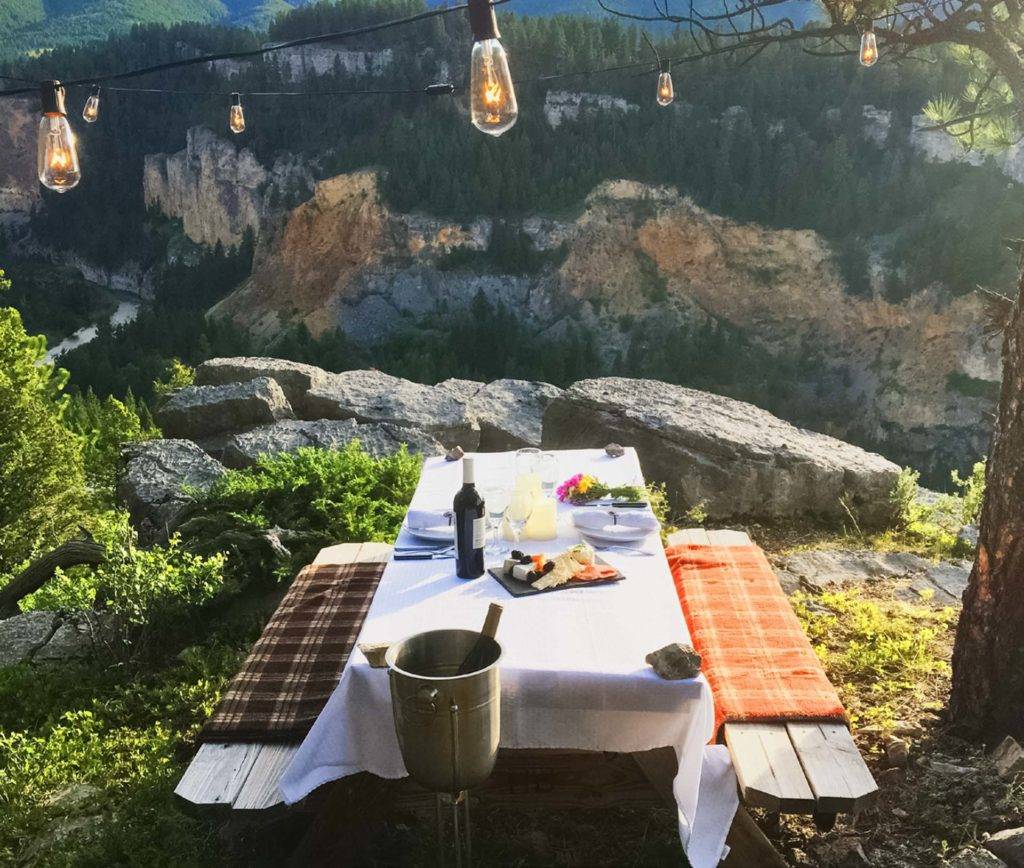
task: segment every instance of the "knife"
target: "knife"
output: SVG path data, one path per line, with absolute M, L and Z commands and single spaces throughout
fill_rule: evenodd
M 412 560 L 455 559 L 454 552 L 433 552 L 427 551 L 425 552 L 402 552 L 393 554 L 393 560 L 397 561 Z

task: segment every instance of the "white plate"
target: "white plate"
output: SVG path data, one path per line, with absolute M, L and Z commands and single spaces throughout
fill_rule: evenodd
M 453 526 L 439 526 L 427 528 L 415 529 L 408 526 L 408 524 L 403 524 L 404 530 L 413 537 L 431 542 L 453 543 L 455 535 Z
M 610 523 L 601 529 L 581 528 L 576 528 L 580 535 L 600 543 L 620 543 L 639 542 L 645 539 L 655 531 L 646 529 L 612 524 Z

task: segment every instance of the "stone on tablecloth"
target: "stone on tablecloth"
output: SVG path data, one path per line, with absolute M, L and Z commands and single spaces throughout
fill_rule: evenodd
M 605 446 L 605 451 L 608 456 L 614 458 L 622 457 L 625 453 L 625 450 L 623 446 L 617 443 L 612 442 Z
M 460 460 L 464 457 L 465 453 L 461 446 L 455 446 L 447 451 L 445 454 L 446 461 L 451 462 Z
M 646 662 L 651 665 L 659 676 L 667 680 L 681 680 L 695 677 L 699 674 L 701 665 L 701 655 L 689 645 L 678 643 L 672 643 L 646 655 Z

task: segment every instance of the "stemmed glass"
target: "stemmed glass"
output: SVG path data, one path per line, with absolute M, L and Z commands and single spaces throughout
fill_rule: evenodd
M 515 541 L 518 545 L 522 538 L 522 533 L 533 510 L 534 498 L 533 492 L 518 486 L 512 493 L 507 510 L 508 519 L 514 531 Z
M 488 557 L 496 559 L 504 553 L 504 547 L 500 540 L 500 528 L 510 501 L 510 493 L 508 487 L 499 482 L 486 485 L 481 492 L 485 503 L 490 543 L 489 541 L 486 552 Z

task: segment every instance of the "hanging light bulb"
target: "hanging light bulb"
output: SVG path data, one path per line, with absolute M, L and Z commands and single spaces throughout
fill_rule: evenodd
M 83 119 L 88 123 L 93 123 L 99 118 L 100 104 L 99 96 L 101 88 L 97 85 L 94 85 L 83 109 Z
M 42 112 L 38 132 L 37 165 L 39 181 L 43 186 L 58 192 L 65 192 L 73 188 L 79 183 L 81 176 L 77 152 L 76 139 L 66 117 L 64 89 L 58 81 L 43 81 L 40 87 Z
M 242 133 L 246 127 L 244 113 L 239 93 L 232 93 L 232 102 L 229 113 L 229 126 L 232 132 L 236 134 Z
M 660 106 L 669 106 L 674 100 L 674 87 L 669 65 L 668 61 L 663 61 L 661 67 L 661 71 L 658 78 L 657 95 L 657 101 Z
M 869 67 L 873 66 L 878 61 L 878 53 L 876 37 L 870 24 L 862 35 L 859 54 L 859 59 L 862 66 Z
M 518 106 L 505 50 L 500 41 L 496 20 L 490 0 L 469 0 L 468 7 L 470 23 L 474 36 L 471 64 L 470 105 L 472 123 L 481 131 L 494 136 L 499 136 L 515 125 L 518 115 Z

